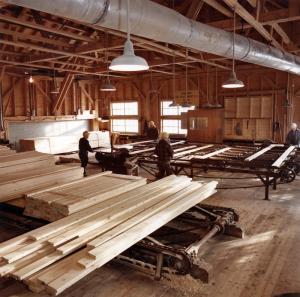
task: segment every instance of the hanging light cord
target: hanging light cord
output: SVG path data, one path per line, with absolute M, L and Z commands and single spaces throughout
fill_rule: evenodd
M 175 55 L 173 55 L 173 100 L 175 103 Z
M 235 39 L 236 23 L 235 25 L 236 21 L 236 16 L 235 7 L 233 7 L 233 11 L 234 9 L 233 14 L 233 70 L 232 68 L 233 72 L 235 72 Z
M 130 24 L 129 16 L 130 4 L 130 0 L 127 0 L 127 39 L 129 42 L 130 38 L 130 29 L 131 31 Z

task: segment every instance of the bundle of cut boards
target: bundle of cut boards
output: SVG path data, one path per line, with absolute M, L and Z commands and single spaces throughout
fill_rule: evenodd
M 52 222 L 67 216 L 120 194 L 146 184 L 146 179 L 144 178 L 133 176 L 113 174 L 109 171 L 107 171 L 86 178 L 46 189 L 38 192 L 27 194 L 26 201 L 25 215 L 46 220 Z
M 9 148 L 9 147 L 2 145 L 0 145 L 0 157 L 11 155 L 16 153 L 16 151 Z
M 70 215 L 64 218 L 0 244 L 0 253 L 2 261 L 0 263 L 0 276 L 5 277 L 12 277 L 25 283 L 32 291 L 39 292 L 45 291 L 50 294 L 57 295 L 96 269 L 102 266 L 127 249 L 176 217 L 205 199 L 214 193 L 217 183 L 213 181 L 206 183 L 192 182 L 187 176 L 170 176 L 163 179 L 137 188 L 119 195 L 107 198 L 92 206 Z
M 55 156 L 49 154 L 45 154 L 37 152 L 26 152 L 22 153 L 16 153 L 5 156 L 0 156 L 0 202 L 4 202 L 23 197 L 28 193 L 37 190 L 82 178 L 82 169 L 78 166 L 61 166 L 55 165 Z

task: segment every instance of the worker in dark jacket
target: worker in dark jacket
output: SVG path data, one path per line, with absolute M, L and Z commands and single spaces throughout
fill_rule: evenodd
M 162 178 L 166 175 L 167 176 L 172 174 L 172 170 L 170 164 L 170 162 L 173 156 L 173 150 L 169 140 L 169 134 L 163 131 L 160 135 L 160 139 L 156 146 L 155 151 L 155 153 L 158 157 L 158 165 L 159 173 L 157 174 L 157 178 Z
M 153 121 L 150 121 L 148 125 L 147 134 L 148 139 L 153 140 L 157 140 L 159 135 L 159 133 L 158 129 Z
M 79 156 L 81 163 L 81 167 L 85 168 L 84 169 L 84 171 L 83 176 L 86 177 L 87 175 L 86 169 L 88 162 L 88 152 L 93 152 L 93 150 L 90 145 L 88 140 L 89 134 L 88 130 L 83 132 L 83 136 L 79 141 Z
M 291 126 L 291 130 L 288 132 L 286 140 L 286 143 L 290 145 L 294 145 L 298 147 L 300 147 L 300 131 L 297 127 L 297 125 L 296 123 L 292 123 Z

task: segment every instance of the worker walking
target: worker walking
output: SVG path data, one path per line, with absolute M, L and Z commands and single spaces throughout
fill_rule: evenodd
M 87 175 L 86 169 L 88 162 L 88 152 L 93 152 L 93 150 L 90 145 L 88 140 L 89 134 L 88 130 L 83 132 L 83 136 L 79 141 L 79 156 L 81 163 L 81 167 L 85 168 L 84 169 L 84 171 L 83 176 L 86 177 Z
M 167 176 L 172 174 L 172 171 L 170 163 L 171 159 L 172 158 L 174 153 L 171 144 L 170 146 L 169 135 L 167 132 L 161 132 L 160 135 L 160 139 L 156 146 L 155 151 L 155 153 L 158 157 L 158 165 L 159 173 L 157 174 L 157 178 L 162 178 L 166 175 Z
M 159 133 L 158 129 L 153 121 L 149 121 L 147 132 L 147 135 L 148 139 L 153 140 L 157 140 L 159 135 Z
M 290 145 L 294 145 L 298 147 L 300 147 L 300 131 L 297 127 L 297 125 L 296 123 L 292 123 L 290 127 L 291 129 L 288 133 L 286 139 L 286 143 Z

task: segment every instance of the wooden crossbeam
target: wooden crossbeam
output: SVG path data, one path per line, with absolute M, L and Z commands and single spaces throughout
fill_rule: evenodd
M 95 102 L 90 95 L 86 90 L 84 86 L 79 85 L 79 86 L 81 90 L 88 99 L 92 105 L 92 109 L 94 109 L 95 105 Z
M 296 148 L 295 146 L 290 146 L 289 148 L 284 151 L 281 155 L 272 165 L 272 167 L 275 167 L 280 168 L 285 160 Z
M 59 94 L 55 103 L 54 102 L 53 111 L 52 109 L 53 114 L 60 108 L 64 100 L 66 95 L 68 92 L 73 80 L 74 76 L 74 75 L 69 72 L 68 72 L 64 78 L 64 79 L 61 85 L 60 89 Z
M 291 41 L 288 35 L 287 34 L 281 27 L 278 23 L 274 23 L 272 26 L 275 31 L 280 35 L 282 39 L 285 44 L 290 44 L 291 42 Z
M 202 0 L 206 3 L 221 13 L 228 17 L 232 17 L 233 15 L 231 11 L 230 11 L 218 2 L 219 1 L 213 0 Z
M 257 0 L 247 0 L 247 1 L 251 6 L 255 8 L 257 5 Z
M 194 0 L 193 0 L 189 8 L 186 16 L 191 19 L 196 20 L 204 4 L 204 1 Z
M 249 13 L 243 6 L 239 4 L 237 0 L 224 0 L 225 3 L 229 6 L 235 9 L 236 13 L 241 16 L 244 20 L 254 27 L 265 39 L 271 43 L 277 48 L 281 50 L 282 50 L 282 47 L 264 27 L 260 22 L 256 20 L 256 18 Z
M 38 81 L 35 81 L 35 85 L 37 89 L 49 103 L 52 103 L 52 101 L 50 97 L 43 89 L 40 85 Z
M 10 23 L 11 23 L 23 26 L 30 28 L 48 32 L 58 35 L 68 37 L 75 40 L 79 40 L 87 42 L 95 42 L 95 40 L 91 38 L 77 34 L 71 33 L 63 30 L 59 30 L 49 27 L 20 19 L 20 18 L 11 17 L 6 15 L 1 15 L 0 13 L 0 20 Z

